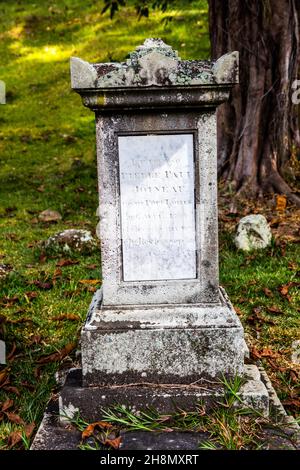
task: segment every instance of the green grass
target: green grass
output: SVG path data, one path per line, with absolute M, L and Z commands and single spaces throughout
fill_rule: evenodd
M 61 274 L 57 275 L 57 259 L 40 259 L 39 242 L 58 231 L 68 228 L 86 228 L 95 233 L 97 198 L 94 115 L 83 107 L 79 96 L 70 91 L 69 56 L 78 56 L 89 61 L 120 61 L 147 37 L 160 37 L 177 49 L 182 58 L 209 58 L 209 44 L 206 0 L 182 2 L 182 7 L 169 11 L 165 15 L 157 11 L 148 19 L 137 20 L 133 5 L 123 10 L 111 21 L 108 14 L 101 15 L 102 1 L 65 0 L 32 2 L 27 0 L 22 2 L 0 2 L 0 79 L 6 83 L 7 104 L 0 107 L 0 263 L 12 265 L 13 271 L 5 281 L 0 281 L 0 309 L 7 321 L 3 326 L 3 332 L 9 351 L 14 351 L 6 369 L 0 368 L 0 386 L 7 380 L 6 389 L 0 388 L 0 404 L 8 398 L 14 400 L 10 410 L 18 414 L 26 424 L 35 423 L 37 427 L 50 394 L 55 388 L 54 374 L 58 366 L 57 362 L 39 365 L 40 357 L 60 350 L 69 343 L 76 341 L 92 295 L 92 288 L 78 282 L 83 279 L 97 279 L 101 277 L 100 268 L 91 269 L 91 265 L 99 265 L 99 254 L 78 258 L 79 264 L 61 268 Z M 251 339 L 260 347 L 269 346 L 280 352 L 286 362 L 286 370 L 273 372 L 267 363 L 275 383 L 283 397 L 291 397 L 298 389 L 289 372 L 288 363 L 291 341 L 300 337 L 298 316 L 299 294 L 293 287 L 291 303 L 283 299 L 276 290 L 279 285 L 294 279 L 295 275 L 288 267 L 288 263 L 299 258 L 299 245 L 293 244 L 287 247 L 286 256 L 282 258 L 279 247 L 275 249 L 272 258 L 269 251 L 258 254 L 248 262 L 246 256 L 237 252 L 230 241 L 229 233 L 223 227 L 221 231 L 221 280 L 233 302 L 242 312 L 241 318 Z M 267 306 L 276 303 L 284 312 L 284 316 L 272 316 L 276 325 L 262 324 L 259 339 L 256 329 L 247 322 L 253 306 Z M 23 426 L 9 421 L 6 415 L 0 415 L 0 449 L 8 448 L 7 438 L 12 431 L 22 431 Z M 55 224 L 43 224 L 36 219 L 45 208 L 61 212 L 62 220 Z M 54 277 L 56 282 L 50 290 L 42 290 L 29 281 L 52 282 Z M 63 314 L 76 314 L 80 319 L 56 321 L 52 319 Z M 266 286 L 274 289 L 274 299 L 265 298 L 261 290 Z M 66 367 L 77 358 L 73 354 L 63 360 Z M 166 15 L 174 18 L 169 24 L 163 21 Z M 23 435 L 23 444 L 27 447 L 30 440 Z M 247 303 L 238 303 L 241 297 L 247 297 Z M 29 292 L 38 294 L 33 299 Z
M 271 337 L 274 346 L 284 348 L 290 347 L 293 340 L 297 338 L 297 330 L 299 326 L 299 313 L 300 297 L 299 288 L 295 287 L 290 289 L 291 298 L 290 302 L 279 294 L 278 288 L 284 284 L 299 281 L 297 273 L 290 270 L 288 264 L 294 259 L 299 259 L 300 254 L 299 245 L 291 245 L 287 247 L 286 256 L 282 257 L 280 249 L 267 249 L 253 254 L 251 258 L 243 253 L 236 253 L 231 240 L 227 240 L 221 252 L 220 262 L 221 266 L 221 281 L 230 295 L 231 301 L 243 311 L 242 318 L 246 321 L 252 313 L 253 308 L 260 307 L 261 313 L 267 321 L 261 325 L 261 337 L 262 345 L 268 345 Z M 273 314 L 268 312 L 267 308 L 275 305 L 281 310 L 282 314 Z M 272 293 L 272 297 L 265 296 L 263 288 L 268 288 Z M 268 324 L 268 320 L 274 321 L 274 325 Z M 243 299 L 247 299 L 246 304 Z M 249 332 L 254 331 L 249 328 Z

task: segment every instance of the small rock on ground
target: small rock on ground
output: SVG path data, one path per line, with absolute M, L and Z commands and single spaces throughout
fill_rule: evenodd
M 46 251 L 59 254 L 71 254 L 73 253 L 90 254 L 99 247 L 96 241 L 93 237 L 90 231 L 86 230 L 74 229 L 69 229 L 58 233 L 48 238 L 44 244 L 44 247 Z
M 291 362 L 295 363 L 300 365 L 300 340 L 294 340 L 292 344 L 292 349 Z
M 62 217 L 60 213 L 56 211 L 50 209 L 46 209 L 48 210 L 45 210 L 38 215 L 38 220 L 41 222 L 48 222 L 46 223 L 52 222 L 56 222 L 62 219 Z
M 1 280 L 5 279 L 8 275 L 13 269 L 13 267 L 11 265 L 7 264 L 0 264 L 0 278 Z
M 261 215 L 257 214 L 252 214 L 254 215 L 249 215 L 241 219 L 238 225 L 237 230 L 234 241 L 237 248 L 244 251 L 248 251 L 266 248 L 271 242 L 272 237 L 272 233 L 267 221 L 265 217 Z

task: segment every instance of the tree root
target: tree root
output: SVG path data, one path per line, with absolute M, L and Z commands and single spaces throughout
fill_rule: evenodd
M 300 207 L 300 197 L 295 194 L 290 187 L 284 180 L 278 172 L 272 172 L 270 176 L 268 178 L 268 183 L 271 185 L 275 192 L 286 195 L 286 197 L 298 207 Z
M 285 195 L 289 201 L 293 203 L 298 207 L 300 207 L 300 197 L 295 194 L 291 188 L 285 181 L 278 172 L 273 170 L 271 173 L 263 183 L 261 186 L 257 184 L 254 179 L 248 180 L 241 183 L 240 181 L 232 180 L 229 178 L 224 178 L 224 175 L 222 175 L 222 181 L 229 183 L 230 182 L 233 188 L 236 188 L 236 193 L 234 198 L 237 202 L 239 198 L 256 198 L 263 199 L 264 194 L 276 193 Z M 233 201 L 233 207 L 237 204 Z

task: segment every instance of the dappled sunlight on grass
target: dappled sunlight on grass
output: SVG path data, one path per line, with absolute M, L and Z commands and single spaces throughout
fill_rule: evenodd
M 18 62 L 26 61 L 39 62 L 56 62 L 64 60 L 69 59 L 71 52 L 72 54 L 72 49 L 63 48 L 59 46 L 45 46 L 42 48 L 38 48 L 32 49 L 29 53 L 28 48 L 24 58 L 20 59 Z

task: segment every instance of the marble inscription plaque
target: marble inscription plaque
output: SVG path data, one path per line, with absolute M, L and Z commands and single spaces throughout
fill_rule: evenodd
M 121 219 L 122 254 L 123 258 L 123 281 L 196 279 L 196 243 L 195 220 L 193 134 L 170 134 L 168 135 L 154 135 L 118 136 L 120 177 Z

